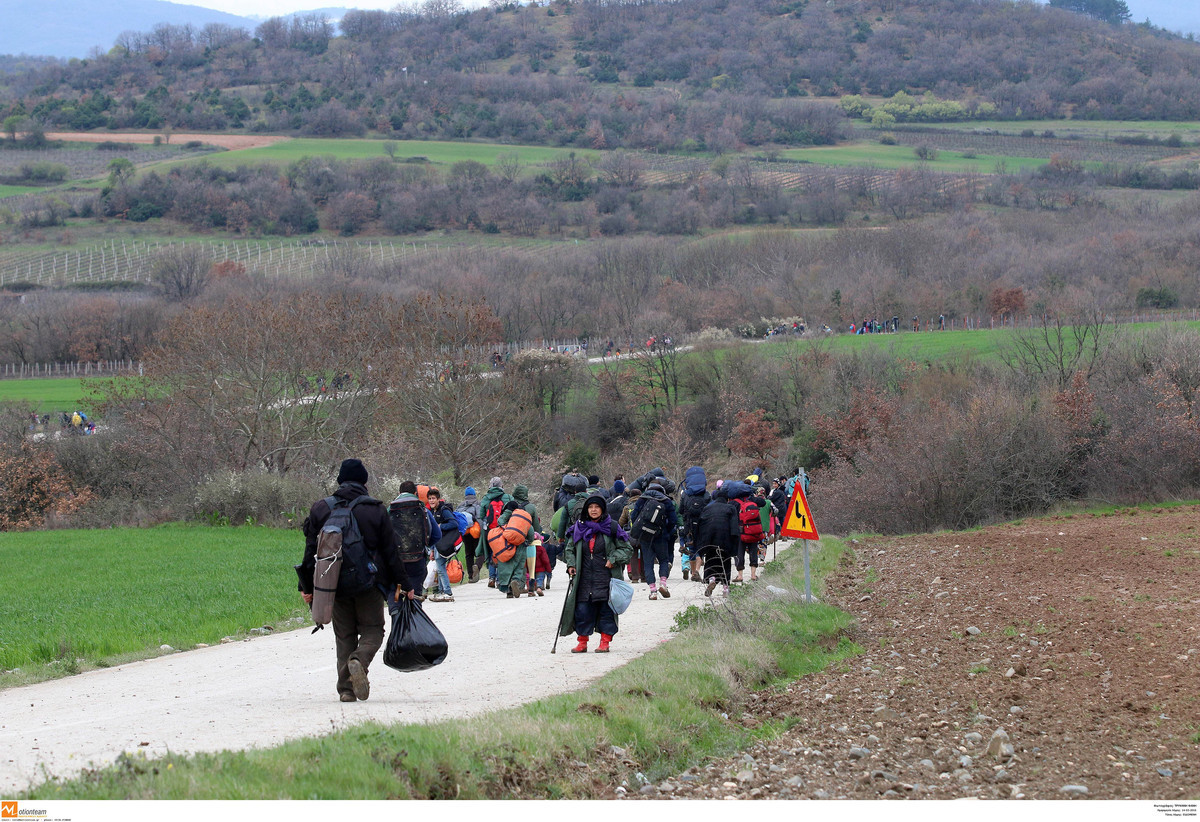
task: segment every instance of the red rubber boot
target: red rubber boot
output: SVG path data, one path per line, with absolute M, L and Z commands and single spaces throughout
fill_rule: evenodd
M 601 640 L 596 650 L 596 653 L 608 653 L 610 649 L 609 648 L 610 642 L 614 639 L 612 635 L 601 633 Z
M 585 636 L 577 636 L 578 644 L 572 649 L 571 653 L 586 653 L 589 637 Z

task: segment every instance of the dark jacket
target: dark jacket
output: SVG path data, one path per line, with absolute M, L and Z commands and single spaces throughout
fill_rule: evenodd
M 711 501 L 702 512 L 698 521 L 695 545 L 697 551 L 705 555 L 715 548 L 729 555 L 736 553 L 740 535 L 740 529 L 737 506 L 728 500 L 720 488 Z
M 784 516 L 789 500 L 786 492 L 782 485 L 773 490 L 769 498 L 774 508 L 774 516 L 781 518 Z
M 376 583 L 387 589 L 393 588 L 398 584 L 405 590 L 409 589 L 408 578 L 400 559 L 386 506 L 380 501 L 360 503 L 354 510 L 354 516 L 367 549 L 371 552 L 377 566 Z M 330 514 L 330 509 L 323 498 L 314 503 L 302 525 L 302 530 L 306 538 L 304 558 L 299 569 L 299 590 L 310 595 L 313 591 L 313 577 L 318 536 Z M 332 496 L 349 501 L 368 493 L 366 486 L 348 481 L 339 486 Z
M 444 557 L 453 556 L 456 552 L 455 546 L 460 537 L 457 520 L 454 516 L 452 507 L 444 500 L 440 500 L 436 508 L 430 510 L 440 530 L 440 536 L 436 542 L 437 552 Z

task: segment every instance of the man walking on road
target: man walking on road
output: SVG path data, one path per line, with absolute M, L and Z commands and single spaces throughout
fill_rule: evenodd
M 370 688 L 367 672 L 372 661 L 382 645 L 384 634 L 385 605 L 384 591 L 399 585 L 411 600 L 414 596 L 398 552 L 387 510 L 381 501 L 369 497 L 367 489 L 368 473 L 360 459 L 346 459 L 341 465 L 337 479 L 339 486 L 332 496 L 314 502 L 302 527 L 306 540 L 304 557 L 299 570 L 299 588 L 306 604 L 313 604 L 313 583 L 318 537 L 334 506 L 340 507 L 358 500 L 351 513 L 357 524 L 366 548 L 376 567 L 373 584 L 360 593 L 352 595 L 335 594 L 332 616 L 332 625 L 336 641 L 337 687 L 342 703 L 369 699 Z

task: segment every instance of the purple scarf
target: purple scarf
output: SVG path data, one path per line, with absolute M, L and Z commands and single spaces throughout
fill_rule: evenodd
M 573 526 L 570 532 L 570 540 L 575 541 L 586 541 L 593 537 L 609 535 L 618 540 L 628 540 L 628 534 L 609 518 L 606 514 L 600 521 L 580 520 Z

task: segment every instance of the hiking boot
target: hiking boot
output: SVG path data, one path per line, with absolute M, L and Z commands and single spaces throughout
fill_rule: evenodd
M 496 581 L 493 579 L 489 579 L 488 583 L 488 587 L 491 588 L 496 588 Z
M 651 589 L 649 593 L 649 600 L 658 600 L 658 593 L 656 589 Z
M 360 700 L 368 700 L 370 692 L 370 686 L 367 674 L 360 661 L 356 659 L 350 659 L 348 665 L 348 670 L 350 677 L 353 690 L 353 696 Z
M 544 595 L 544 591 L 543 587 L 537 587 L 536 590 L 536 595 L 540 597 Z
M 610 650 L 609 645 L 614 636 L 602 633 L 601 636 L 601 640 L 596 650 L 596 653 L 608 653 Z
M 510 583 L 509 590 L 514 598 L 519 598 L 523 591 L 524 586 L 518 580 L 514 580 Z
M 586 636 L 577 636 L 578 643 L 571 651 L 571 653 L 586 653 L 589 638 Z
M 658 591 L 660 595 L 664 598 L 670 598 L 671 594 L 668 588 L 664 582 L 660 582 L 658 587 Z
M 356 702 L 357 698 L 354 694 L 349 692 L 345 692 L 340 694 L 340 701 L 344 703 L 349 703 Z
M 715 578 L 711 578 L 708 582 L 705 589 L 704 595 L 707 597 L 711 597 L 713 592 L 717 586 L 717 582 Z
M 538 595 L 535 583 L 531 580 L 527 586 L 527 596 L 532 598 Z
M 479 581 L 478 573 L 475 571 L 471 571 L 468 576 L 468 583 L 473 584 Z
M 689 567 L 685 564 L 682 569 L 682 576 L 684 581 L 687 581 L 689 578 Z

